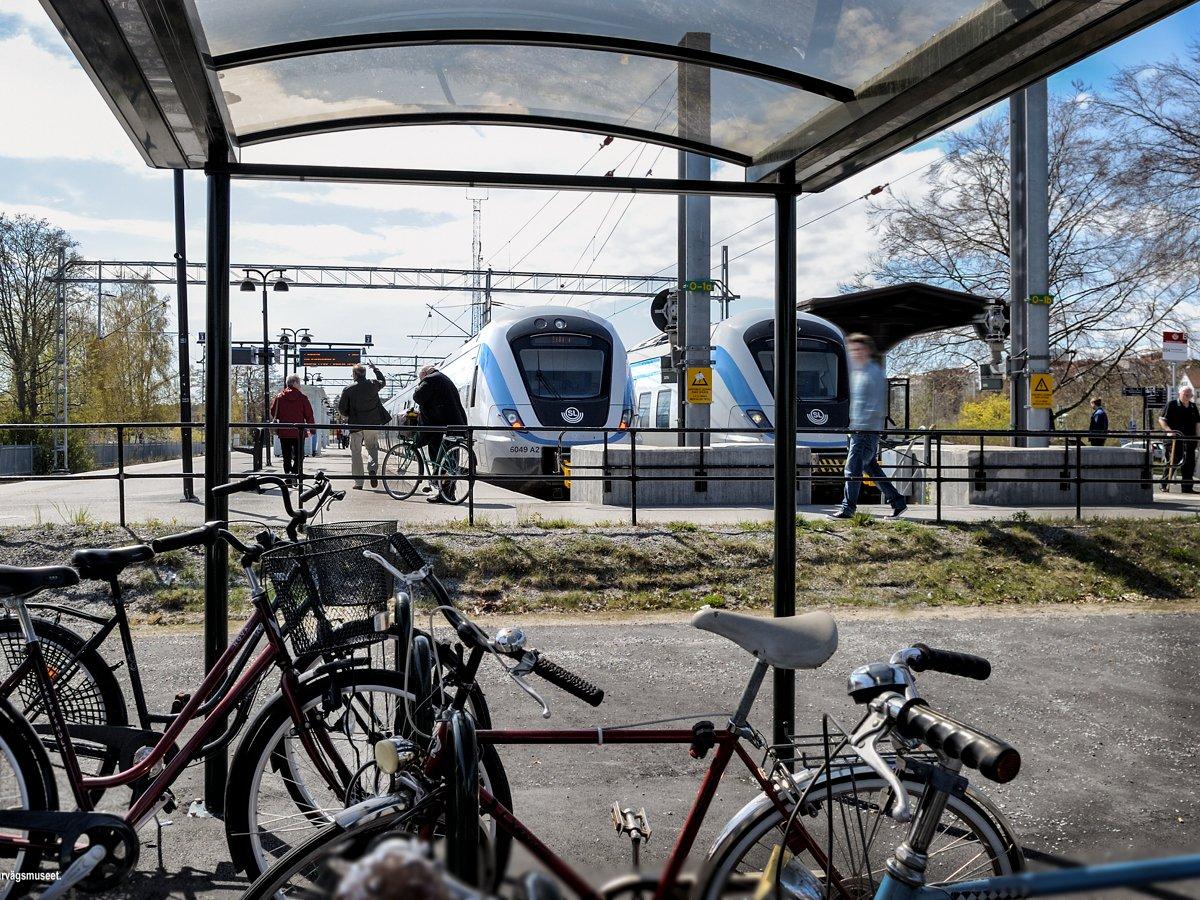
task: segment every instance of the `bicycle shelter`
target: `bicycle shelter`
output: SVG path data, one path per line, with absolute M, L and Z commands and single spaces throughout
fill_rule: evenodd
M 205 518 L 227 518 L 228 500 L 210 492 L 229 475 L 230 370 L 229 345 L 230 186 L 233 179 L 456 186 L 770 198 L 775 209 L 775 396 L 794 395 L 797 282 L 795 200 L 799 194 L 820 191 L 1186 5 L 1188 0 L 744 0 L 700 4 L 686 0 L 497 0 L 464 7 L 449 0 L 348 0 L 335 4 L 261 0 L 41 0 L 44 7 L 149 167 L 204 170 L 207 180 Z M 513 125 L 581 131 L 651 142 L 745 167 L 745 181 L 581 176 L 538 173 L 242 163 L 241 147 L 308 134 L 410 124 Z M 774 460 L 774 613 L 783 617 L 795 613 L 795 405 L 778 403 Z M 219 542 L 206 556 L 205 666 L 211 666 L 227 643 L 227 547 Z M 659 84 L 705 83 L 699 99 L 661 117 L 641 99 Z M 790 731 L 795 703 L 792 672 L 775 671 L 775 742 Z M 213 812 L 222 812 L 226 763 L 215 756 L 205 767 L 206 801 Z

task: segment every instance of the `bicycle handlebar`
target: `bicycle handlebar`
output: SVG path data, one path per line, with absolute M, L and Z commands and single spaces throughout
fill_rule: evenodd
M 184 532 L 152 539 L 149 543 L 155 554 L 163 553 L 194 546 L 211 547 L 220 536 L 221 530 L 225 528 L 226 522 L 219 520 L 213 520 L 206 523 L 201 527 Z
M 901 694 L 891 694 L 874 701 L 883 707 L 887 715 L 895 724 L 896 731 L 906 738 L 918 740 L 934 750 L 959 761 L 997 783 L 1011 782 L 1019 773 L 1021 761 L 1019 752 L 1007 743 L 933 709 L 922 699 L 905 700 Z
M 916 643 L 912 647 L 917 653 L 909 656 L 908 663 L 911 669 L 918 672 L 930 670 L 982 681 L 987 680 L 991 673 L 991 663 L 986 659 L 976 655 L 932 648 L 923 643 Z
M 604 700 L 604 691 L 580 676 L 558 665 L 538 654 L 532 672 L 562 690 L 574 696 L 593 707 L 598 707 Z

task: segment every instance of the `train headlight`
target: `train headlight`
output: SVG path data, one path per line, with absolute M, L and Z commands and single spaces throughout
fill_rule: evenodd
M 524 428 L 524 424 L 518 412 L 514 409 L 503 409 L 502 414 L 507 423 L 514 429 Z
M 771 428 L 771 422 L 762 411 L 757 409 L 751 409 L 746 411 L 746 415 L 755 427 L 766 430 Z
M 630 408 L 624 408 L 622 411 L 619 426 L 620 430 L 626 430 L 630 427 L 632 422 L 633 410 Z
M 554 322 L 555 329 L 562 330 L 566 328 L 566 321 L 560 318 L 556 318 Z
M 539 329 L 543 329 L 547 327 L 547 320 L 543 318 L 537 318 L 535 321 L 535 327 Z

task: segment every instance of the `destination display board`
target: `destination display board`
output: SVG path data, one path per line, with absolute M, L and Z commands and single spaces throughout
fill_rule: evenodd
M 358 365 L 361 361 L 361 349 L 331 349 L 300 349 L 299 354 L 299 365 L 306 367 L 333 367 Z

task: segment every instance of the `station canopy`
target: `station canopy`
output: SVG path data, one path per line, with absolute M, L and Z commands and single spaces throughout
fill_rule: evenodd
M 802 191 L 822 189 L 1186 4 L 1182 0 L 607 0 L 41 0 L 151 167 L 186 168 L 236 161 L 241 146 L 296 136 L 357 128 L 439 123 L 528 125 L 623 136 L 689 149 L 745 166 L 748 180 L 775 180 L 790 166 Z
M 913 282 L 800 301 L 799 309 L 834 322 L 845 334 L 858 332 L 871 336 L 879 352 L 885 353 L 909 337 L 972 325 L 981 339 L 985 336 L 984 319 L 988 308 L 993 302 L 982 296 L 921 283 Z

